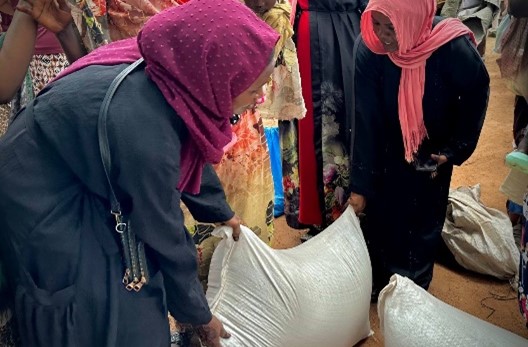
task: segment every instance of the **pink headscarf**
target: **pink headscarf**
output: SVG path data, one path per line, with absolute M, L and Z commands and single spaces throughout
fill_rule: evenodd
M 444 19 L 432 29 L 433 21 L 437 7 L 435 0 L 370 0 L 362 18 L 361 25 L 362 36 L 367 47 L 376 54 L 387 54 L 393 63 L 402 69 L 398 95 L 399 109 L 399 118 L 403 136 L 406 161 L 411 162 L 421 143 L 427 134 L 423 118 L 423 107 L 422 102 L 425 86 L 425 69 L 426 61 L 436 49 L 455 38 L 464 35 L 470 35 L 471 40 L 476 44 L 474 36 L 470 30 L 457 19 Z M 374 31 L 372 15 L 372 11 L 377 11 L 389 18 L 394 26 L 399 47 L 397 52 L 387 53 Z
M 232 114 L 232 100 L 252 85 L 269 63 L 278 39 L 277 33 L 260 19 L 248 8 L 237 0 L 193 0 L 186 4 L 163 11 L 148 21 L 137 38 L 118 41 L 96 50 L 71 66 L 59 78 L 90 65 L 112 65 L 134 62 L 143 55 L 146 63 L 145 72 L 159 88 L 167 101 L 182 119 L 189 130 L 188 141 L 182 146 L 181 159 L 181 175 L 178 189 L 196 194 L 199 190 L 204 163 L 219 163 L 223 155 L 223 148 L 233 139 L 229 119 Z

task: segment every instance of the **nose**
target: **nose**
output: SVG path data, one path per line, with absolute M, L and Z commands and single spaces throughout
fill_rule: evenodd
M 384 42 L 392 41 L 392 32 L 388 29 L 383 28 L 379 28 L 376 33 L 379 39 Z
M 382 39 L 383 38 L 383 34 L 385 30 L 379 25 L 376 27 L 374 27 L 375 34 L 377 35 L 379 39 Z

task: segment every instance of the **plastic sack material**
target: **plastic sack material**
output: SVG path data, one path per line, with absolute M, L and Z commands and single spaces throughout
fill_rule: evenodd
M 224 238 L 213 255 L 209 277 L 207 297 L 212 312 L 223 322 L 225 327 L 232 335 L 230 339 L 222 340 L 223 346 L 272 347 L 350 347 L 370 335 L 369 312 L 372 280 L 369 256 L 358 221 L 353 211 L 349 208 L 331 226 L 310 240 L 292 249 L 280 250 L 271 249 L 249 230 L 243 226 L 239 242 L 234 242 L 231 237 L 232 229 L 225 227 L 217 228 L 213 234 Z
M 389 283 L 380 293 L 378 304 L 378 313 L 386 347 L 497 347 L 523 347 L 528 346 L 528 340 L 473 316 L 447 304 L 436 298 L 407 278 L 397 275 L 393 275 Z
M 459 264 L 469 270 L 503 279 L 509 279 L 515 276 L 518 270 L 519 252 L 514 240 L 512 226 L 508 216 L 502 212 L 485 206 L 480 202 L 480 185 L 472 187 L 461 187 L 450 191 L 447 215 L 443 229 L 442 236 L 447 246 Z

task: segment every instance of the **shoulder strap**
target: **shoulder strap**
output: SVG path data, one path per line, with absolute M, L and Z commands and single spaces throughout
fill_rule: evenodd
M 111 100 L 118 88 L 125 78 L 141 64 L 143 63 L 143 58 L 141 58 L 123 70 L 113 81 L 108 89 L 104 98 L 99 112 L 98 125 L 97 129 L 98 133 L 99 148 L 103 166 L 109 187 L 109 195 L 111 206 L 111 213 L 117 216 L 121 216 L 121 207 L 113 188 L 110 176 L 111 168 L 111 155 L 109 145 L 107 126 L 107 116 Z

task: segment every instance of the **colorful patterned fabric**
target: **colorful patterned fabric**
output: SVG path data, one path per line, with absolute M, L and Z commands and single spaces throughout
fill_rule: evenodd
M 228 202 L 233 210 L 241 217 L 245 225 L 249 227 L 265 242 L 270 242 L 273 232 L 273 225 L 274 191 L 270 160 L 263 126 L 259 114 L 248 111 L 242 115 L 239 122 L 233 126 L 233 131 L 237 137 L 237 141 L 231 149 L 226 152 L 221 162 L 215 168 L 224 188 Z M 194 235 L 196 243 L 200 243 L 209 237 L 213 227 L 196 223 L 188 211 L 184 209 L 186 224 Z
M 299 214 L 299 174 L 298 170 L 299 166 L 298 139 L 297 120 L 293 120 L 291 121 L 280 121 L 279 123 L 280 139 L 282 151 L 282 169 L 284 196 L 284 212 L 287 223 L 290 226 L 298 226 Z
M 84 44 L 88 51 L 91 51 L 101 46 L 109 43 L 110 39 L 108 27 L 108 14 L 105 1 L 101 0 L 77 0 L 74 7 L 72 5 L 72 16 L 76 24 Z
M 239 122 L 233 126 L 233 130 L 237 137 L 237 141 L 231 149 L 226 152 L 221 162 L 215 168 L 224 189 L 227 200 L 231 207 L 243 220 L 243 224 L 249 227 L 266 243 L 270 243 L 273 235 L 274 190 L 270 159 L 263 126 L 259 113 L 248 112 L 242 115 Z M 192 217 L 187 208 L 182 204 L 185 218 L 185 223 L 192 234 L 197 245 L 199 268 L 199 278 L 205 290 L 207 286 L 207 281 L 212 255 L 220 239 L 210 235 L 215 226 L 197 223 Z
M 227 200 L 231 207 L 241 217 L 245 224 L 253 230 L 264 242 L 270 242 L 273 234 L 273 225 L 274 191 L 270 159 L 264 129 L 258 112 L 248 112 L 243 115 L 238 123 L 232 127 L 238 139 L 237 143 L 225 154 L 220 164 L 215 168 L 221 180 L 227 196 Z
M 293 29 L 290 22 L 291 5 L 286 0 L 279 0 L 272 9 L 262 15 L 262 19 L 278 33 L 280 34 L 280 38 L 275 48 L 274 57 L 276 60 L 276 66 L 273 72 L 271 82 L 267 84 L 265 102 L 259 106 L 260 113 L 263 118 L 267 118 L 283 120 L 300 119 L 305 116 L 306 110 L 302 93 L 299 68 L 299 64 L 297 56 L 297 50 L 292 39 L 293 33 Z
M 147 1 L 127 0 L 112 0 L 108 2 L 108 15 L 110 19 L 109 24 L 109 32 L 111 40 L 114 41 L 136 36 L 149 18 L 162 11 L 170 7 L 177 6 L 183 2 L 175 0 L 151 0 Z
M 68 61 L 65 54 L 61 53 L 62 54 L 56 54 L 34 55 L 30 63 L 29 69 L 31 76 L 33 91 L 34 95 L 38 94 L 39 91 L 69 65 Z
M 294 150 L 298 151 L 299 165 L 297 170 L 299 183 L 298 201 L 290 201 L 290 206 L 297 205 L 298 218 L 296 222 L 293 215 L 287 216 L 288 225 L 294 228 L 305 228 L 309 226 L 323 228 L 331 224 L 344 206 L 340 202 L 346 203 L 345 193 L 348 189 L 348 176 L 342 168 L 348 166 L 349 137 L 351 124 L 350 112 L 352 105 L 353 76 L 350 55 L 354 46 L 355 37 L 359 34 L 360 12 L 360 2 L 356 0 L 299 0 L 298 5 L 299 12 L 296 23 L 296 41 L 303 96 L 307 110 L 306 116 L 297 123 L 297 142 Z

